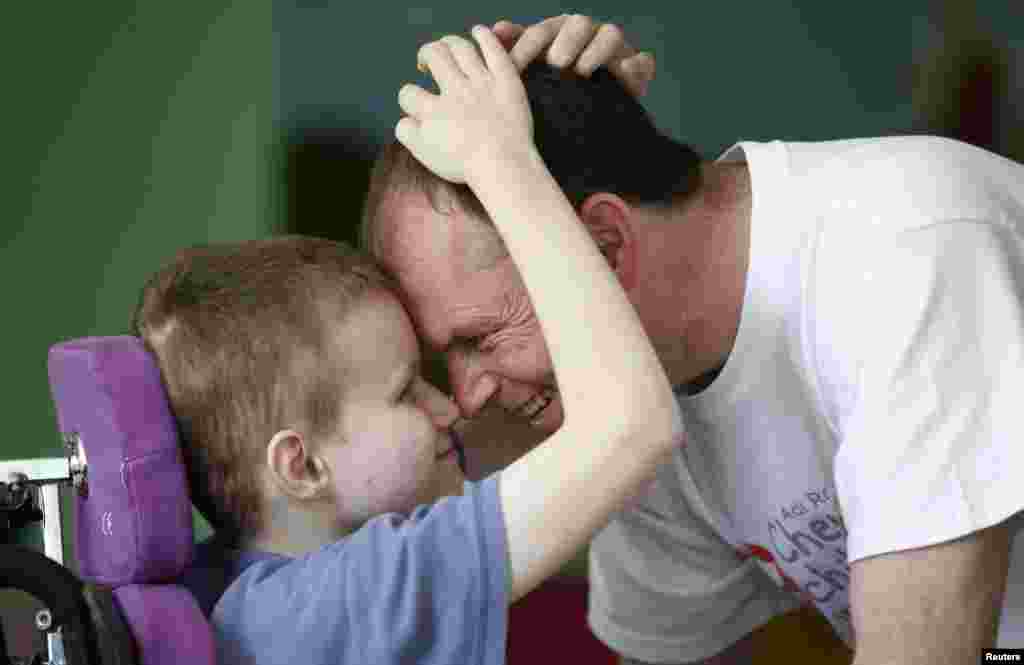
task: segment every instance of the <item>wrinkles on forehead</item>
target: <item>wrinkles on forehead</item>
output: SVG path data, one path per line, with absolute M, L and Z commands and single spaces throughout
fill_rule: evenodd
M 379 259 L 397 279 L 402 289 L 401 297 L 418 330 L 434 348 L 447 346 L 453 334 L 465 335 L 464 330 L 474 330 L 494 323 L 501 317 L 501 271 L 482 270 L 472 264 L 471 259 L 487 241 L 461 211 L 456 210 L 448 214 L 438 213 L 424 194 L 416 196 L 404 193 L 393 193 L 381 204 L 378 220 L 380 232 Z
M 375 228 L 373 253 L 392 273 L 406 272 L 413 265 L 445 259 L 451 252 L 451 221 L 448 216 L 437 213 L 423 194 L 406 190 L 392 193 L 383 198 L 376 212 L 374 222 Z
M 445 317 L 438 307 L 455 290 L 454 269 L 452 258 L 456 251 L 453 241 L 452 222 L 447 216 L 437 213 L 423 194 L 405 191 L 391 193 L 382 200 L 375 220 L 377 232 L 374 253 L 384 268 L 395 277 L 400 288 L 399 297 L 414 321 L 419 332 L 429 338 L 438 334 L 438 327 Z
M 509 255 L 500 235 L 480 205 L 467 205 L 465 198 L 456 194 L 448 183 L 439 183 L 428 193 L 408 187 L 395 188 L 380 200 L 375 221 L 379 229 L 382 219 L 391 221 L 401 227 L 411 223 L 425 224 L 425 231 L 446 234 L 450 241 L 449 255 L 459 259 L 464 267 L 470 272 L 493 267 L 499 259 Z
M 403 273 L 420 273 L 424 268 L 449 277 L 457 284 L 470 280 L 478 268 L 479 258 L 495 241 L 487 236 L 497 234 L 482 225 L 467 218 L 466 214 L 456 208 L 440 207 L 449 212 L 439 212 L 427 196 L 418 192 L 403 191 L 390 194 L 381 201 L 376 219 L 377 231 L 374 252 L 387 269 L 397 276 Z

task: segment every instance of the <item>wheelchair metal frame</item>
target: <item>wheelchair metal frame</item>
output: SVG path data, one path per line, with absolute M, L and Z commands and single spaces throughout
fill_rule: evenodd
M 62 487 L 70 486 L 84 495 L 88 492 L 88 468 L 84 450 L 76 434 L 61 437 L 66 456 L 58 457 L 0 461 L 0 486 L 20 493 L 24 491 L 35 492 L 34 499 L 42 512 L 43 555 L 64 567 L 64 545 L 60 493 Z M 47 632 L 48 665 L 67 665 L 61 626 L 52 629 L 52 619 L 48 608 L 36 613 L 35 625 L 38 630 Z

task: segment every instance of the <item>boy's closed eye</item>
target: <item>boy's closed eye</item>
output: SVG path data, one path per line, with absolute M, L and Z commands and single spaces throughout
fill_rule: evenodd
M 397 403 L 406 401 L 412 394 L 416 383 L 420 377 L 420 371 L 419 362 L 413 362 L 404 365 L 394 378 L 392 385 L 388 392 L 394 402 Z
M 401 402 L 407 400 L 411 396 L 416 379 L 415 375 L 405 384 L 398 396 L 397 401 Z

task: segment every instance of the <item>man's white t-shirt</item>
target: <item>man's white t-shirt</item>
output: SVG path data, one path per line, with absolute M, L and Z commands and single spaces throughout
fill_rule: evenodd
M 849 563 L 869 556 L 942 543 L 995 524 L 1024 509 L 1021 399 L 1024 383 L 1024 166 L 966 144 L 928 136 L 810 143 L 739 143 L 719 160 L 748 162 L 753 194 L 750 263 L 739 329 L 733 350 L 717 379 L 699 395 L 678 397 L 690 437 L 645 496 L 598 535 L 591 546 L 590 624 L 596 635 L 619 653 L 648 662 L 683 662 L 711 657 L 775 615 L 805 603 L 816 605 L 842 638 L 853 645 L 849 606 Z

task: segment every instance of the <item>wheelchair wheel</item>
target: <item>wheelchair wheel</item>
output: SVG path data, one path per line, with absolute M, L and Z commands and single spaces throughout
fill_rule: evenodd
M 90 611 L 83 594 L 83 586 L 80 580 L 69 570 L 35 550 L 15 545 L 1 545 L 0 550 L 0 588 L 10 588 L 26 592 L 45 604 L 52 618 L 50 631 L 62 626 L 61 632 L 66 662 L 70 665 L 99 665 L 98 652 L 91 626 Z

